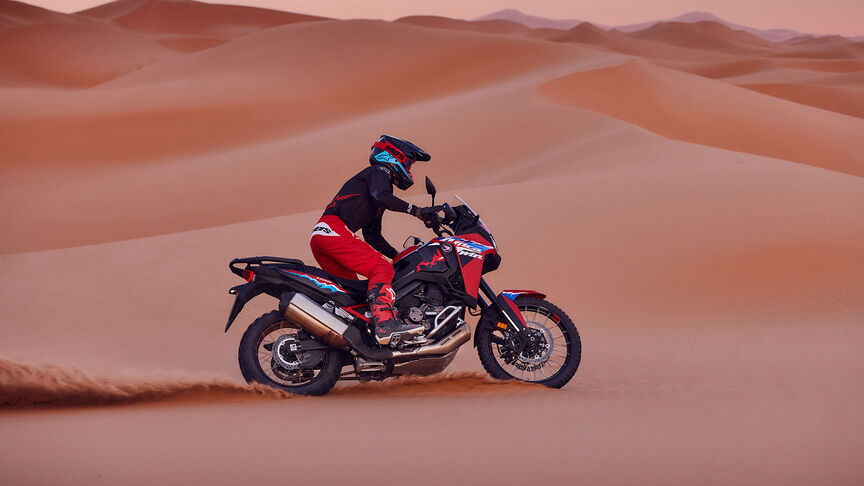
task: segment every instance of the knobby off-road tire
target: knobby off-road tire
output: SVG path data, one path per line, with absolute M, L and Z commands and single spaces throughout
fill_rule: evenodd
M 491 340 L 496 329 L 485 327 L 477 330 L 478 345 L 477 350 L 481 363 L 489 375 L 495 379 L 506 380 L 513 379 L 541 384 L 551 388 L 560 388 L 570 381 L 575 374 L 581 361 L 581 341 L 577 330 L 572 321 L 563 310 L 546 300 L 533 297 L 520 296 L 515 299 L 516 305 L 526 317 L 526 322 L 531 317 L 539 315 L 549 317 L 560 332 L 566 343 L 556 343 L 556 348 L 562 344 L 566 344 L 566 355 L 563 359 L 563 366 L 552 375 L 538 380 L 524 379 L 520 376 L 516 376 L 502 367 L 500 355 L 497 351 L 498 345 Z
M 279 312 L 274 310 L 261 316 L 252 323 L 244 333 L 239 346 L 238 359 L 240 368 L 243 376 L 248 383 L 258 382 L 265 385 L 284 390 L 292 394 L 321 396 L 325 394 L 331 390 L 340 377 L 343 360 L 343 352 L 332 348 L 327 350 L 322 364 L 314 370 L 317 374 L 311 380 L 295 385 L 291 385 L 276 380 L 267 374 L 262 367 L 269 364 L 259 362 L 259 349 L 265 336 L 277 330 L 296 327 Z

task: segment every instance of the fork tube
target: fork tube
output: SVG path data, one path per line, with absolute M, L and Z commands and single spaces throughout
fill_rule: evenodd
M 480 289 L 485 296 L 491 301 L 489 302 L 495 302 L 497 295 L 494 291 L 485 280 L 486 279 L 481 278 L 480 283 Z M 482 309 L 483 309 L 490 304 L 486 304 L 478 295 L 478 303 Z

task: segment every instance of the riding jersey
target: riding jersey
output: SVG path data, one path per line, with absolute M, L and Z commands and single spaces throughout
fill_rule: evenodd
M 412 209 L 412 205 L 393 195 L 393 185 L 391 173 L 383 166 L 370 166 L 358 173 L 346 182 L 325 209 L 323 215 L 334 215 L 340 218 L 351 232 L 361 229 L 365 241 L 376 250 L 389 258 L 395 257 L 398 253 L 381 234 L 383 213 L 385 209 L 393 211 L 407 213 Z

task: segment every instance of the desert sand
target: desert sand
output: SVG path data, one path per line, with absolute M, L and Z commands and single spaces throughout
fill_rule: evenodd
M 0 484 L 233 484 L 270 481 L 318 484 L 663 484 L 856 485 L 864 483 L 864 379 L 864 44 L 840 37 L 795 39 L 776 43 L 712 22 L 666 22 L 628 33 L 581 24 L 569 30 L 533 29 L 503 20 L 474 22 L 418 15 L 393 21 L 341 20 L 181 0 L 121 0 L 73 15 L 0 0 L 0 433 Z M 383 132 L 410 139 L 434 155 L 430 164 L 416 164 L 415 177 L 431 176 L 443 201 L 457 193 L 481 213 L 498 241 L 503 263 L 488 279 L 494 288 L 535 288 L 569 313 L 583 337 L 583 362 L 573 381 L 559 391 L 486 379 L 473 347 L 464 347 L 444 376 L 369 384 L 345 383 L 323 398 L 295 398 L 241 381 L 235 352 L 245 326 L 276 303 L 264 296 L 250 303 L 227 335 L 222 331 L 232 299 L 226 290 L 240 282 L 226 267 L 234 256 L 277 255 L 312 261 L 308 231 L 339 186 L 365 164 L 370 144 Z M 420 223 L 405 215 L 385 216 L 385 236 L 398 247 L 407 235 L 430 236 Z M 404 194 L 414 204 L 428 203 L 421 183 Z

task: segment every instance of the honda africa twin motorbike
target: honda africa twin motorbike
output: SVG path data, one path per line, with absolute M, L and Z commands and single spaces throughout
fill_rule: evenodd
M 248 282 L 229 290 L 236 298 L 225 329 L 226 333 L 246 303 L 262 293 L 279 300 L 278 310 L 262 315 L 246 329 L 239 347 L 239 366 L 245 379 L 299 394 L 324 395 L 341 379 L 378 380 L 401 375 L 427 375 L 440 372 L 450 364 L 459 348 L 471 339 L 471 329 L 465 321 L 466 311 L 479 318 L 473 338 L 482 365 L 492 378 L 521 380 L 560 389 L 575 375 L 581 359 L 581 343 L 576 327 L 562 309 L 546 301 L 543 293 L 527 290 L 507 290 L 496 294 L 482 276 L 497 269 L 501 261 L 493 236 L 478 215 L 460 198 L 461 206 L 435 205 L 435 188 L 427 176 L 426 187 L 438 214 L 426 224 L 438 236 L 427 243 L 413 236 L 413 242 L 393 259 L 397 315 L 408 322 L 424 325 L 425 333 L 408 341 L 393 338 L 388 346 L 379 346 L 371 332 L 369 307 L 366 301 L 367 281 L 339 278 L 293 258 L 259 257 L 233 259 L 228 267 Z

